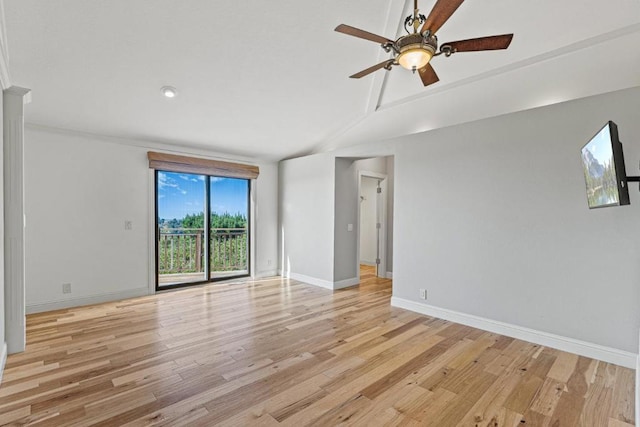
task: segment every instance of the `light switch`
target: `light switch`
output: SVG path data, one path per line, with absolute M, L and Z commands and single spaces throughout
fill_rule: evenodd
M 347 226 L 347 230 L 348 232 L 352 232 L 353 230 L 353 224 L 348 224 Z

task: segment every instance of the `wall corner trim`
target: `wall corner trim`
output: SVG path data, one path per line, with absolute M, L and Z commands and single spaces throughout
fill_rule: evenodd
M 0 357 L 0 386 L 2 383 L 2 381 L 4 369 L 6 364 L 7 356 L 7 343 L 3 341 Z
M 391 306 L 405 309 L 426 315 L 462 324 L 476 328 L 545 346 L 595 359 L 629 368 L 635 369 L 638 359 L 638 355 L 625 351 L 579 340 L 489 319 L 452 310 L 437 307 L 397 297 L 391 297 Z

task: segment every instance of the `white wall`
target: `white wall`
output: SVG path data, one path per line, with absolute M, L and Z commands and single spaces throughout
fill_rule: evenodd
M 631 206 L 591 210 L 587 206 L 579 149 L 608 119 L 617 122 L 624 145 L 628 175 L 639 175 L 640 145 L 640 87 L 397 139 L 395 165 L 395 217 L 394 296 L 419 303 L 419 288 L 427 288 L 430 305 L 635 353 L 638 348 L 640 281 L 640 200 L 637 183 L 630 184 Z
M 26 231 L 26 299 L 29 312 L 144 294 L 152 290 L 154 279 L 150 262 L 153 258 L 153 179 L 148 167 L 146 151 L 162 149 L 189 155 L 207 155 L 207 152 L 185 152 L 173 147 L 113 139 L 76 133 L 50 130 L 27 126 L 25 137 L 25 197 L 27 224 Z M 256 273 L 274 270 L 267 262 L 277 260 L 277 240 L 275 236 L 277 223 L 277 166 L 273 164 L 260 165 L 261 173 L 255 186 L 257 199 Z M 71 283 L 72 294 L 62 294 L 62 283 Z M 124 220 L 132 221 L 133 229 L 129 231 L 124 230 Z
M 255 207 L 255 234 L 256 256 L 254 273 L 256 277 L 263 277 L 277 275 L 278 251 L 278 163 L 271 163 L 269 164 L 261 164 L 259 178 L 255 180 L 253 190 L 256 196 Z
M 361 198 L 360 203 L 360 264 L 375 265 L 377 244 L 377 230 L 376 226 L 377 220 L 376 216 L 377 200 L 377 186 L 378 180 L 370 177 L 362 177 L 360 189 L 360 194 Z
M 285 276 L 309 281 L 319 285 L 332 287 L 334 277 L 333 272 L 334 252 L 333 247 L 334 225 L 334 201 L 335 183 L 334 179 L 335 165 L 334 157 L 328 153 L 282 161 L 279 168 L 280 224 L 279 234 L 280 240 L 280 269 Z

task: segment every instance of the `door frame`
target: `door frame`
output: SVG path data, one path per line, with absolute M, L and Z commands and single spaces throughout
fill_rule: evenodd
M 361 217 L 361 206 L 360 199 L 362 192 L 362 179 L 366 177 L 380 180 L 380 186 L 382 190 L 381 196 L 382 202 L 381 215 L 380 222 L 381 226 L 380 231 L 380 248 L 379 252 L 380 264 L 378 264 L 378 272 L 377 277 L 383 278 L 387 278 L 387 274 L 386 270 L 387 264 L 387 230 L 388 178 L 387 174 L 362 170 L 358 170 L 357 212 L 357 217 L 358 223 L 356 237 L 356 269 L 358 281 L 360 280 L 360 251 Z
M 254 270 L 255 224 L 254 220 L 255 208 L 255 179 L 247 179 L 248 185 L 247 204 L 248 202 L 247 217 L 248 236 L 247 243 L 247 261 L 248 273 L 244 274 L 212 279 L 210 268 L 210 243 L 206 237 L 208 232 L 205 232 L 205 265 L 206 279 L 198 281 L 163 286 L 159 286 L 158 251 L 159 230 L 157 224 L 158 216 L 157 173 L 164 170 L 149 169 L 149 205 L 151 216 L 149 226 L 149 294 L 153 294 L 193 286 L 212 284 L 237 279 L 254 277 Z M 209 228 L 210 204 L 211 206 L 210 179 L 215 175 L 206 175 L 208 178 L 205 183 L 207 212 L 204 218 L 204 226 Z

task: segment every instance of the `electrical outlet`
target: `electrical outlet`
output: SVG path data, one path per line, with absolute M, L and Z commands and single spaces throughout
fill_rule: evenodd
M 270 259 L 267 260 L 267 265 L 271 266 L 270 265 L 272 264 L 272 260 Z
M 62 286 L 62 291 L 64 294 L 68 294 L 71 293 L 71 283 L 63 283 Z
M 424 300 L 427 300 L 427 290 L 425 289 L 420 289 L 420 298 Z

